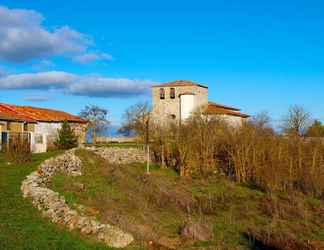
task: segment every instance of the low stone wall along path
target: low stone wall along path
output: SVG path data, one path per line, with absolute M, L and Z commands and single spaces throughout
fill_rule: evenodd
M 54 223 L 66 226 L 70 231 L 77 229 L 80 230 L 81 234 L 94 236 L 98 240 L 103 242 L 107 245 L 112 247 L 121 248 L 128 246 L 134 240 L 132 235 L 126 233 L 114 226 L 107 224 L 102 224 L 94 218 L 81 215 L 75 210 L 70 208 L 67 204 L 63 196 L 60 195 L 47 187 L 47 185 L 55 174 L 60 172 L 68 175 L 75 176 L 82 175 L 82 161 L 74 154 L 74 150 L 70 150 L 62 155 L 46 160 L 40 165 L 39 169 L 26 177 L 21 186 L 21 190 L 25 198 L 31 198 L 33 204 L 42 214 L 44 216 L 48 218 Z

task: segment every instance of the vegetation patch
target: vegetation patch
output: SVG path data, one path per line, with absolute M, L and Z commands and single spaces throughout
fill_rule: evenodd
M 276 249 L 284 249 L 264 239 L 264 235 L 274 234 L 273 239 L 278 238 L 280 234 L 289 236 L 296 244 L 314 244 L 324 240 L 324 202 L 297 192 L 291 193 L 274 193 L 270 194 L 257 190 L 253 186 L 236 184 L 217 174 L 202 178 L 180 177 L 174 170 L 152 166 L 150 175 L 145 175 L 145 164 L 115 165 L 111 164 L 92 152 L 84 150 L 78 150 L 76 153 L 84 163 L 83 176 L 73 177 L 57 176 L 53 178 L 52 188 L 61 193 L 72 203 L 76 202 L 83 205 L 80 209 L 85 213 L 96 217 L 103 223 L 111 223 L 134 235 L 137 240 L 133 248 L 174 249 L 253 249 L 262 245 Z M 193 232 L 201 231 L 199 225 L 205 225 L 204 230 L 211 229 L 212 239 L 201 240 L 197 237 L 191 237 Z M 193 226 L 183 229 L 188 223 Z M 188 237 L 182 234 L 183 231 L 187 232 Z
M 66 250 L 79 249 L 83 250 L 90 249 L 102 250 L 113 249 L 107 247 L 103 244 L 95 242 L 87 238 L 83 238 L 76 232 L 71 233 L 41 217 L 38 210 L 34 208 L 29 200 L 23 199 L 20 189 L 21 184 L 26 176 L 37 169 L 41 162 L 60 153 L 61 152 L 51 152 L 40 154 L 33 154 L 31 163 L 25 164 L 7 164 L 2 154 L 0 154 L 0 243 L 0 249 L 8 249 L 12 250 L 19 249 L 58 249 Z

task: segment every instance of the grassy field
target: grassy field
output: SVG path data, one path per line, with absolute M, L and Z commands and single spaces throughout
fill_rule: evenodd
M 163 246 L 185 249 L 267 249 L 259 241 L 255 242 L 248 236 L 249 232 L 257 236 L 267 235 L 272 238 L 280 237 L 285 240 L 306 241 L 324 241 L 324 202 L 319 200 L 296 193 L 295 194 L 279 193 L 270 195 L 247 186 L 238 185 L 220 176 L 215 176 L 203 179 L 180 178 L 174 171 L 153 166 L 151 176 L 144 175 L 145 169 L 144 164 L 133 164 L 129 166 L 117 166 L 109 164 L 103 159 L 87 151 L 81 150 L 77 152 L 84 164 L 83 175 L 79 177 L 69 177 L 62 175 L 55 176 L 51 187 L 65 196 L 70 205 L 84 213 L 96 216 L 100 221 L 114 224 L 130 232 L 136 237 L 136 241 L 128 250 L 148 249 L 147 242 L 153 240 L 158 247 L 153 249 L 168 249 Z M 61 152 L 52 152 L 43 154 L 34 154 L 32 163 L 22 166 L 9 165 L 5 163 L 0 153 L 0 249 L 101 249 L 111 249 L 89 238 L 81 237 L 78 232 L 70 232 L 41 218 L 39 212 L 34 208 L 29 200 L 23 199 L 20 190 L 20 185 L 25 176 L 34 171 L 42 161 Z M 214 237 L 209 241 L 201 242 L 182 241 L 179 235 L 179 229 L 188 218 L 193 221 L 205 223 L 210 226 Z
M 0 250 L 8 250 L 15 249 L 19 250 L 23 249 L 34 250 L 45 250 L 50 249 L 55 250 L 92 249 L 105 250 L 110 249 L 101 244 L 96 243 L 90 239 L 84 239 L 77 233 L 71 233 L 41 218 L 39 213 L 36 209 L 32 207 L 31 201 L 23 199 L 20 189 L 21 183 L 25 176 L 35 170 L 42 161 L 60 152 L 50 152 L 52 153 L 35 154 L 31 163 L 23 166 L 7 165 L 4 161 L 0 153 Z
M 87 214 L 96 216 L 99 220 L 117 225 L 133 234 L 137 238 L 136 247 L 145 246 L 145 243 L 151 240 L 159 245 L 177 249 L 197 249 L 201 247 L 211 247 L 208 249 L 272 249 L 264 246 L 261 241 L 255 241 L 254 236 L 261 240 L 265 234 L 279 240 L 289 240 L 299 243 L 307 241 L 324 241 L 324 202 L 298 193 L 290 194 L 284 193 L 268 194 L 247 186 L 238 185 L 220 176 L 215 176 L 202 179 L 181 178 L 173 171 L 153 166 L 151 176 L 144 175 L 145 169 L 144 164 L 133 164 L 129 166 L 118 166 L 112 165 L 93 153 L 82 150 L 77 152 L 84 164 L 84 175 L 79 177 L 70 177 L 59 175 L 53 178 L 52 188 L 63 194 L 72 206 L 76 204 L 83 204 L 81 210 Z M 209 225 L 213 233 L 213 239 L 206 242 L 184 242 L 179 236 L 179 229 L 187 219 Z

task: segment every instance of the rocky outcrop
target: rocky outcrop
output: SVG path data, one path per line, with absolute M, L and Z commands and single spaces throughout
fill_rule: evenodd
M 31 198 L 33 205 L 42 212 L 42 215 L 50 219 L 54 223 L 65 225 L 70 230 L 78 229 L 83 235 L 91 235 L 110 246 L 118 248 L 126 247 L 128 245 L 133 241 L 132 235 L 125 233 L 118 228 L 107 224 L 102 224 L 93 218 L 81 215 L 75 210 L 70 208 L 67 204 L 64 198 L 57 193 L 47 187 L 47 185 L 55 174 L 59 172 L 74 176 L 78 176 L 82 174 L 82 161 L 75 155 L 73 149 L 60 156 L 44 161 L 41 165 L 38 170 L 30 174 L 22 183 L 21 190 L 25 198 Z
M 108 147 L 104 148 L 106 147 L 99 148 L 91 147 L 92 148 L 88 148 L 105 159 L 111 163 L 116 164 L 128 164 L 136 162 L 144 162 L 145 160 L 145 156 L 144 151 L 136 148 L 128 148 Z

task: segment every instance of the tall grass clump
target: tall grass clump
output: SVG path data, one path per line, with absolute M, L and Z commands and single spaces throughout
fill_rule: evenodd
M 29 134 L 23 133 L 11 133 L 9 139 L 8 145 L 4 145 L 3 152 L 4 150 L 4 157 L 7 162 L 15 164 L 22 164 L 26 163 L 31 162 L 32 156 L 30 142 L 30 138 Z

